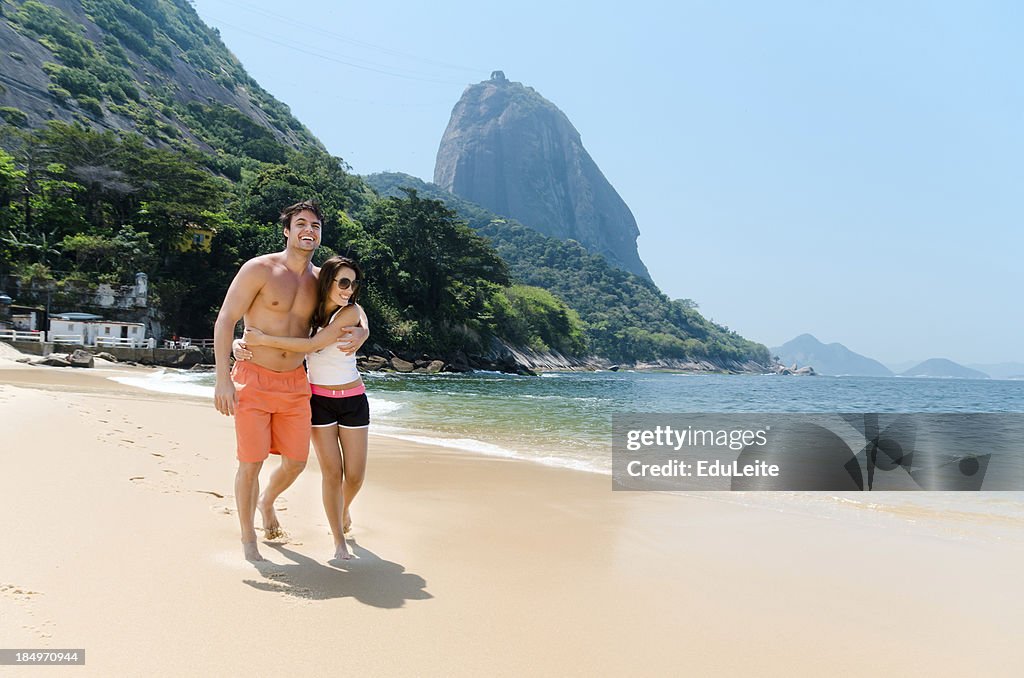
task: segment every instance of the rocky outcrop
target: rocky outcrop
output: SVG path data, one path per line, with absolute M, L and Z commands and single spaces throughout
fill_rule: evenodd
M 813 367 L 809 366 L 799 367 L 794 363 L 791 368 L 780 364 L 775 365 L 774 372 L 776 374 L 784 376 L 817 376 L 817 373 Z
M 488 351 L 478 358 L 497 367 L 497 371 L 532 373 L 544 371 L 588 371 L 605 368 L 606 362 L 590 359 L 571 358 L 553 350 L 541 352 L 520 346 L 514 346 L 498 339 L 493 339 Z
M 656 361 L 644 362 L 638 362 L 630 366 L 616 364 L 614 372 L 626 368 L 643 371 L 648 370 L 695 373 L 732 374 L 766 374 L 778 369 L 774 367 L 768 371 L 764 365 L 754 361 L 678 359 L 661 359 Z
M 459 350 L 453 354 L 432 357 L 424 354 L 396 354 L 375 344 L 369 348 L 369 355 L 358 357 L 357 362 L 360 372 L 385 371 L 419 374 L 460 373 L 475 371 L 491 371 L 525 375 L 532 375 L 540 371 L 585 371 L 606 368 L 608 363 L 599 360 L 571 358 L 554 351 L 540 352 L 523 347 L 514 346 L 494 337 L 485 351 L 468 353 Z
M 501 71 L 495 71 L 490 80 L 468 87 L 456 105 L 438 150 L 433 183 L 498 214 L 508 216 L 542 233 L 564 240 L 576 240 L 589 250 L 604 255 L 613 265 L 649 279 L 649 274 L 638 254 L 636 241 L 639 231 L 632 213 L 583 147 L 579 133 L 563 113 L 533 89 L 506 79 Z

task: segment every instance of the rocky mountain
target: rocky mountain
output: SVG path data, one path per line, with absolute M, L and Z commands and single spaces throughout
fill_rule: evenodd
M 940 377 L 974 379 L 989 379 L 989 375 L 979 371 L 971 369 L 947 359 L 939 358 L 934 358 L 925 361 L 914 367 L 903 372 L 900 376 L 917 377 Z
M 893 376 L 893 372 L 879 362 L 854 352 L 839 343 L 824 344 L 810 334 L 803 334 L 778 347 L 769 350 L 785 365 L 812 366 L 819 374 L 828 375 L 876 376 Z
M 322 145 L 290 112 L 289 108 L 262 89 L 221 42 L 218 32 L 205 25 L 187 0 L 146 0 L 132 3 L 116 0 L 3 0 L 0 4 L 0 115 L 9 124 L 34 130 L 50 119 L 80 123 L 95 130 L 131 131 L 140 133 L 154 145 L 188 152 L 189 148 L 220 152 L 223 173 L 239 172 L 231 157 L 273 162 L 283 161 L 285 150 L 311 146 L 322 149 Z
M 469 86 L 455 106 L 438 150 L 433 181 L 440 187 L 500 215 L 510 217 L 546 235 L 563 240 L 575 240 L 590 251 L 604 256 L 611 264 L 647 279 L 651 278 L 639 256 L 635 240 L 640 233 L 632 213 L 583 146 L 580 135 L 562 111 L 531 88 L 508 80 L 501 71 L 495 71 L 489 80 Z

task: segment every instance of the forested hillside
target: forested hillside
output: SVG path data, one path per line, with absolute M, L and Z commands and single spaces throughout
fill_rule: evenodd
M 117 0 L 0 1 L 0 31 L 0 114 L 8 123 L 25 128 L 36 128 L 51 120 L 77 123 L 93 130 L 135 131 L 157 146 L 183 151 L 198 148 L 209 153 L 207 160 L 217 171 L 238 180 L 246 159 L 284 163 L 287 149 L 323 146 L 290 112 L 287 106 L 273 98 L 254 81 L 222 43 L 216 31 L 204 25 L 186 0 L 144 0 L 136 3 Z
M 321 201 L 327 219 L 317 262 L 336 252 L 356 255 L 369 273 L 365 301 L 373 329 L 373 342 L 396 351 L 448 354 L 486 350 L 495 335 L 515 344 L 624 361 L 687 357 L 768 363 L 763 348 L 707 322 L 685 303 L 668 301 L 652 284 L 612 268 L 580 248 L 480 214 L 453 211 L 425 184 L 383 198 L 333 156 L 278 102 L 261 89 L 185 0 L 65 0 L 48 2 L 0 0 L 0 103 L 0 254 L 0 282 L 19 304 L 44 304 L 55 312 L 81 310 L 81 296 L 99 285 L 129 282 L 138 270 L 150 275 L 150 308 L 145 319 L 151 333 L 208 337 L 225 290 L 241 263 L 252 256 L 281 249 L 283 238 L 275 220 L 282 207 L 307 197 Z
M 589 252 L 578 243 L 547 237 L 515 221 L 497 216 L 434 185 L 405 174 L 383 173 L 364 177 L 381 195 L 400 195 L 402 187 L 413 188 L 425 196 L 443 201 L 480 234 L 487 238 L 506 262 L 515 281 L 547 290 L 566 302 L 584 322 L 589 346 L 594 353 L 619 361 L 674 359 L 705 359 L 718 362 L 751 360 L 766 365 L 771 361 L 767 348 L 705 319 L 690 300 L 671 300 L 650 281 L 610 265 L 602 256 Z

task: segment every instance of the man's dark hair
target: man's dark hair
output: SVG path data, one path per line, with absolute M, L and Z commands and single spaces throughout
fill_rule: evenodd
M 312 211 L 323 226 L 323 215 L 319 203 L 314 200 L 306 200 L 294 204 L 284 209 L 279 218 L 279 222 L 284 229 L 290 229 L 291 221 L 294 215 L 302 211 L 307 210 Z

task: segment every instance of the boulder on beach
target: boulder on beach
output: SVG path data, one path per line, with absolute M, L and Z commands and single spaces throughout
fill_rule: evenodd
M 397 372 L 408 373 L 413 371 L 415 367 L 414 363 L 407 361 L 396 356 L 391 358 L 391 365 Z
M 82 349 L 76 349 L 68 359 L 70 366 L 78 368 L 94 368 L 94 356 L 90 353 Z
M 52 353 L 39 359 L 32 361 L 31 365 L 36 365 L 60 367 L 67 367 L 71 366 L 69 359 L 69 355 L 64 353 Z

